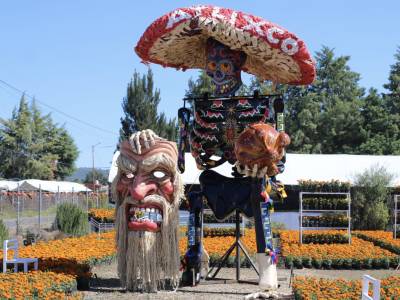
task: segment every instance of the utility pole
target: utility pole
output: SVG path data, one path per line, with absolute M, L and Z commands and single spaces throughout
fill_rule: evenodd
M 96 143 L 98 144 L 92 145 L 92 180 L 93 188 L 93 192 L 95 192 L 95 168 L 94 153 L 95 147 L 99 145 L 100 144 L 102 143 L 100 142 Z

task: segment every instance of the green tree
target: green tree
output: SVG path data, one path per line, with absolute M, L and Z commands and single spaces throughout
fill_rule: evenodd
M 32 139 L 30 124 L 31 114 L 27 103 L 23 96 L 20 101 L 18 110 L 14 108 L 11 119 L 8 120 L 4 119 L 0 119 L 1 128 L 0 135 L 0 160 L 2 176 L 6 178 L 18 178 L 25 177 L 27 163 L 29 158 L 27 155 Z
M 384 106 L 387 111 L 388 115 L 386 124 L 388 124 L 384 131 L 386 139 L 387 154 L 391 154 L 400 155 L 400 46 L 396 52 L 395 57 L 396 61 L 391 67 L 389 75 L 389 79 L 388 83 L 383 86 L 389 92 L 383 95 Z
M 11 119 L 0 119 L 0 175 L 6 178 L 17 178 L 24 179 L 28 178 L 47 179 L 62 179 L 74 171 L 74 162 L 78 155 L 77 149 L 72 139 L 63 127 L 59 127 L 53 123 L 50 115 L 43 116 L 33 100 L 30 106 L 22 95 L 18 109 L 14 109 Z
M 390 92 L 385 95 L 386 106 L 391 114 L 400 114 L 400 48 L 399 46 L 394 56 L 396 61 L 391 67 L 389 77 L 389 83 L 384 84 L 384 88 Z
M 87 173 L 84 180 L 84 183 L 88 183 L 92 184 L 93 182 L 93 173 L 94 175 L 94 179 L 95 181 L 98 180 L 100 184 L 104 185 L 108 184 L 108 179 L 105 174 L 100 170 L 96 169 L 95 168 L 93 172 L 92 170 Z
M 361 173 L 355 175 L 354 182 L 354 187 L 352 190 L 352 212 L 352 225 L 353 229 L 378 230 L 385 230 L 389 220 L 389 207 L 388 203 L 390 192 L 388 187 L 393 177 L 384 167 L 378 166 L 374 166 Z
M 313 84 L 305 87 L 291 86 L 284 87 L 288 113 L 286 129 L 293 139 L 288 151 L 303 153 L 356 153 L 360 144 L 365 140 L 365 130 L 363 130 L 363 121 L 360 108 L 364 91 L 358 84 L 360 75 L 350 70 L 347 64 L 350 58 L 346 56 L 335 57 L 333 50 L 325 46 L 316 55 L 317 78 Z
M 159 90 L 154 88 L 153 72 L 149 68 L 147 75 L 141 76 L 138 72 L 134 72 L 133 77 L 127 88 L 127 96 L 123 99 L 122 106 L 124 112 L 124 116 L 121 120 L 120 140 L 128 138 L 133 133 L 145 129 L 152 129 L 157 134 L 167 139 L 175 141 L 177 137 L 176 124 L 175 119 L 167 120 L 166 116 L 162 112 L 159 116 L 157 109 L 161 99 Z
M 359 153 L 366 154 L 382 155 L 399 154 L 400 152 L 400 134 L 398 125 L 396 122 L 398 115 L 390 113 L 382 96 L 378 94 L 377 89 L 370 89 L 368 94 L 364 100 L 361 113 L 363 117 L 364 123 L 363 127 L 366 133 L 366 138 L 359 148 Z
M 211 79 L 206 73 L 204 70 L 201 70 L 196 80 L 193 80 L 191 77 L 188 82 L 188 88 L 185 92 L 185 97 L 201 97 L 205 94 L 203 93 L 208 93 L 210 97 L 211 96 L 214 96 L 215 88 L 214 84 L 213 84 Z

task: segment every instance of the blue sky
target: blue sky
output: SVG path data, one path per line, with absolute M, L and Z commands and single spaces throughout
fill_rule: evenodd
M 361 74 L 360 85 L 366 88 L 374 87 L 383 92 L 383 84 L 387 82 L 390 66 L 394 61 L 394 55 L 400 43 L 400 1 L 387 1 L 281 1 L 211 1 L 207 3 L 194 1 L 101 1 L 97 0 L 75 1 L 15 1 L 1 1 L 0 8 L 0 79 L 34 96 L 40 101 L 60 111 L 104 130 L 96 129 L 66 116 L 43 105 L 39 105 L 44 113 L 50 112 L 57 123 L 64 124 L 74 139 L 80 151 L 77 167 L 92 166 L 91 145 L 102 143 L 95 147 L 95 164 L 99 167 L 109 167 L 118 134 L 122 113 L 121 102 L 126 92 L 127 85 L 135 69 L 141 73 L 147 70 L 133 50 L 142 33 L 158 17 L 176 8 L 199 4 L 212 4 L 251 13 L 280 25 L 294 33 L 306 43 L 311 53 L 320 50 L 322 45 L 334 48 L 336 55 L 350 55 L 350 69 Z M 173 118 L 182 102 L 188 79 L 197 76 L 197 71 L 183 72 L 152 65 L 156 85 L 161 91 L 162 101 L 158 109 Z M 21 95 L 0 83 L 0 118 L 9 118 Z

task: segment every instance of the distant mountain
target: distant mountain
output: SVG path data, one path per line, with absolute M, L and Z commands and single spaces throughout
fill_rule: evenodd
M 89 172 L 91 172 L 92 168 L 86 167 L 80 167 L 82 168 L 77 168 L 77 170 L 70 176 L 66 178 L 66 181 L 83 182 Z M 110 169 L 96 169 L 105 175 L 108 179 L 109 170 Z

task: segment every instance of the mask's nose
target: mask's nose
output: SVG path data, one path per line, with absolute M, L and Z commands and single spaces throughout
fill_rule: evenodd
M 223 79 L 225 75 L 224 74 L 222 71 L 218 70 L 216 70 L 214 74 L 214 78 L 217 80 L 219 80 L 219 81 Z
M 133 199 L 137 201 L 142 201 L 145 197 L 156 193 L 157 191 L 157 185 L 153 182 L 147 182 L 140 177 L 142 176 L 136 176 L 134 181 L 130 187 L 129 186 L 129 191 L 132 198 Z

